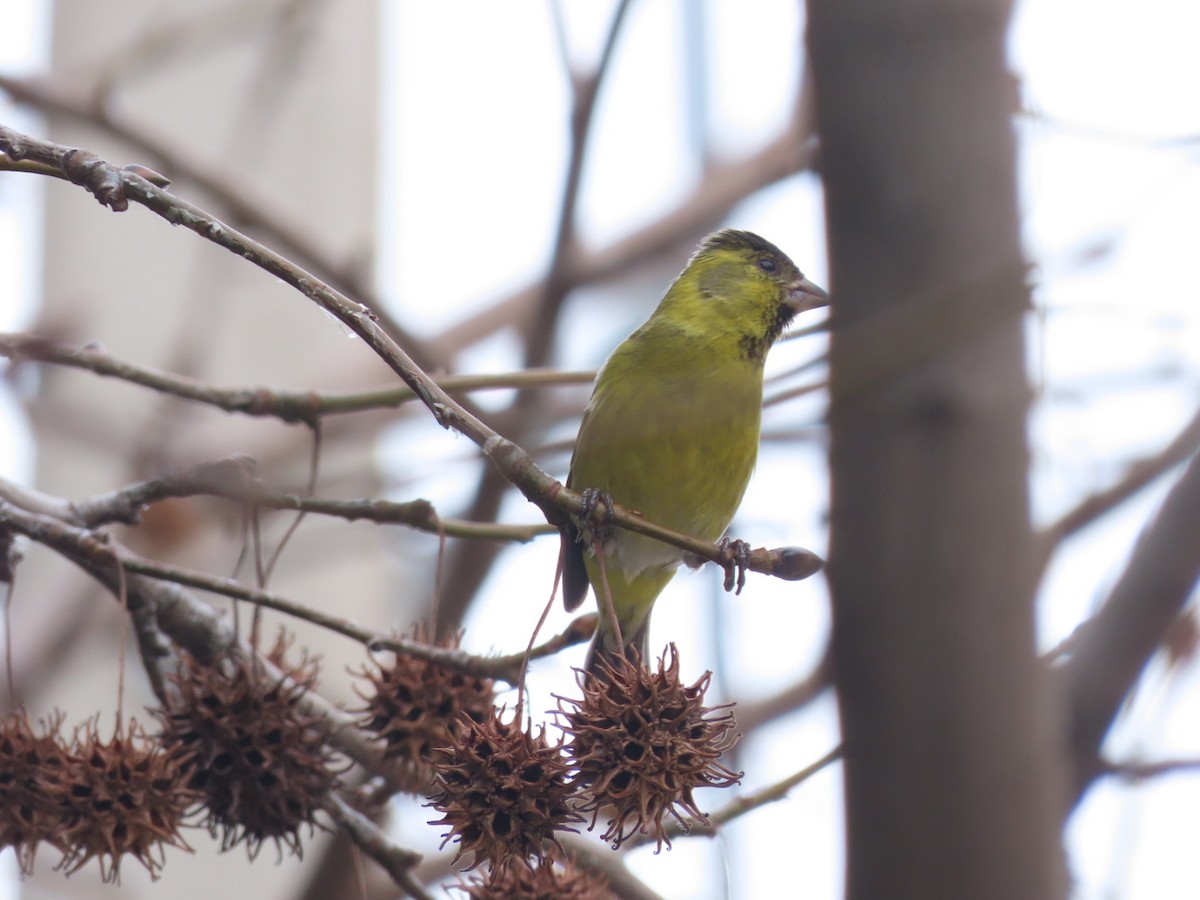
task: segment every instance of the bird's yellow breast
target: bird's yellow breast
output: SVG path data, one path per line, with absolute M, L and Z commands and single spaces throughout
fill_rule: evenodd
M 723 535 L 736 512 L 755 465 L 760 431 L 762 383 L 762 367 L 736 354 L 714 354 L 711 346 L 662 334 L 644 335 L 639 331 L 614 352 L 599 377 L 582 426 L 568 483 L 573 489 L 595 488 L 610 494 L 617 503 L 637 511 L 651 521 L 710 541 Z M 678 565 L 682 552 L 655 540 L 624 532 L 614 538 L 612 553 L 624 572 L 632 576 L 652 567 Z

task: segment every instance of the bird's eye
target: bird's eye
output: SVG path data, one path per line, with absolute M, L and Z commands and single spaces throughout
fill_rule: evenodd
M 764 272 L 773 273 L 776 269 L 776 264 L 774 260 L 770 258 L 763 258 L 758 261 L 758 265 Z

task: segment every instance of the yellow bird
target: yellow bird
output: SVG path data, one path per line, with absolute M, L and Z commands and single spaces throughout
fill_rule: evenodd
M 797 313 L 828 304 L 828 294 L 804 277 L 790 259 L 769 241 L 747 231 L 723 230 L 707 237 L 669 287 L 650 319 L 615 349 L 599 373 L 579 431 L 566 486 L 605 497 L 657 524 L 712 542 L 722 537 L 736 513 L 756 463 L 760 432 L 764 361 L 768 350 Z M 606 529 L 599 555 L 591 545 L 588 526 L 574 519 L 562 527 L 564 605 L 571 612 L 582 603 L 590 583 L 598 598 L 600 621 L 585 668 L 594 674 L 601 659 L 635 650 L 644 665 L 649 658 L 648 627 L 652 606 L 686 554 L 676 547 L 618 528 Z M 600 557 L 622 640 L 607 615 Z

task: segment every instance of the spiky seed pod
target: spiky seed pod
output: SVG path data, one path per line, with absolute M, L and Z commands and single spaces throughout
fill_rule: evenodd
M 282 635 L 268 657 L 285 675 L 271 679 L 253 659 L 227 658 L 211 668 L 186 655 L 180 672 L 172 677 L 178 696 L 169 709 L 155 711 L 162 724 L 162 742 L 186 755 L 191 765 L 191 785 L 202 794 L 207 815 L 203 823 L 225 851 L 244 842 L 252 860 L 266 841 L 273 841 L 281 858 L 285 849 L 301 856 L 300 828 L 325 828 L 314 817 L 328 794 L 340 784 L 334 755 L 327 745 L 330 732 L 325 719 L 303 712 L 300 700 L 315 683 L 318 663 L 304 655 L 297 665 L 288 665 L 284 656 L 289 643 Z
M 736 743 L 735 723 L 731 711 L 711 718 L 709 714 L 732 706 L 705 707 L 702 703 L 712 675 L 708 672 L 690 687 L 680 683 L 677 649 L 671 644 L 668 661 L 661 657 L 654 673 L 637 663 L 617 656 L 606 662 L 601 678 L 576 675 L 584 699 L 557 698 L 568 740 L 566 749 L 576 765 L 575 785 L 587 788 L 591 796 L 578 809 L 592 815 L 591 830 L 603 808 L 612 807 L 602 839 L 618 847 L 636 833 L 649 834 L 660 847 L 671 844 L 663 825 L 667 812 L 686 829 L 680 809 L 698 821 L 707 823 L 707 818 L 697 807 L 692 793 L 696 787 L 729 787 L 742 777 L 718 762 L 723 753 Z
M 424 789 L 433 778 L 431 759 L 434 749 L 448 746 L 459 731 L 464 717 L 479 725 L 491 715 L 495 696 L 492 680 L 466 675 L 420 659 L 399 654 L 387 665 L 375 661 L 378 671 L 364 668 L 359 674 L 369 681 L 369 689 L 358 694 L 367 704 L 360 710 L 362 727 L 385 740 L 385 757 L 396 764 L 415 789 Z M 413 629 L 413 640 L 431 644 L 426 626 L 418 625 Z M 440 645 L 448 649 L 457 649 L 462 633 L 449 638 Z
M 30 875 L 38 843 L 44 840 L 64 850 L 60 838 L 65 818 L 64 800 L 70 791 L 64 775 L 69 754 L 59 734 L 63 717 L 60 712 L 40 723 L 40 731 L 34 729 L 24 708 L 8 712 L 0 721 L 0 848 L 13 847 L 22 873 Z
M 602 874 L 588 872 L 577 867 L 572 859 L 549 856 L 541 859 L 532 867 L 523 861 L 500 868 L 493 868 L 484 876 L 479 876 L 452 886 L 474 900 L 606 900 L 614 896 L 608 889 L 608 879 Z
M 67 757 L 64 775 L 67 790 L 63 797 L 66 816 L 60 836 L 65 855 L 59 866 L 71 875 L 93 858 L 98 860 L 103 881 L 119 883 L 119 865 L 125 856 L 135 857 L 156 880 L 163 864 L 165 847 L 172 846 L 192 852 L 179 831 L 188 810 L 199 797 L 188 785 L 189 774 L 181 756 L 151 741 L 136 721 L 117 727 L 111 740 L 101 740 L 95 719 L 76 729 L 74 752 Z
M 444 752 L 435 754 L 435 782 L 429 805 L 445 815 L 429 824 L 448 826 L 442 846 L 452 839 L 460 844 L 454 863 L 468 853 L 475 854 L 468 871 L 486 860 L 499 869 L 513 860 L 525 860 L 541 852 L 546 841 L 557 846 L 556 831 L 576 831 L 571 825 L 584 821 L 569 805 L 568 767 L 558 745 L 549 745 L 542 727 L 535 733 L 521 729 L 519 721 L 503 722 L 501 709 L 480 723 L 464 717 L 461 729 Z

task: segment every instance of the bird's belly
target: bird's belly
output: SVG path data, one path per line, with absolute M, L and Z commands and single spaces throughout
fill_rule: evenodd
M 689 429 L 659 435 L 651 442 L 632 441 L 622 456 L 637 461 L 621 470 L 604 487 L 615 501 L 655 523 L 707 541 L 716 541 L 727 529 L 739 505 L 753 469 L 757 450 L 757 431 L 743 427 L 723 427 L 711 420 L 701 435 Z M 622 530 L 612 535 L 612 556 L 628 576 L 637 575 L 651 569 L 674 568 L 683 560 L 684 551 L 655 539 Z
M 634 578 L 652 570 L 667 571 L 673 570 L 682 562 L 684 554 L 680 549 L 657 540 L 640 535 L 624 532 L 614 536 L 606 545 L 606 554 L 628 579 Z

